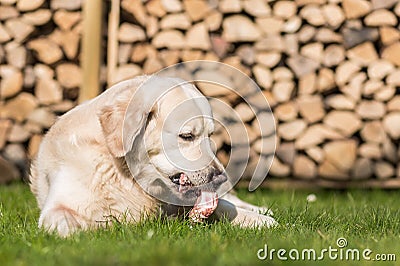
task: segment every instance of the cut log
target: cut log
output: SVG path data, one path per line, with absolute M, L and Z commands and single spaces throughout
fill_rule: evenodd
M 314 61 L 314 60 L 301 56 L 293 56 L 288 59 L 287 62 L 290 68 L 293 70 L 297 77 L 302 77 L 302 76 L 310 73 L 315 71 L 318 67 L 319 66 L 318 62 Z
M 273 136 L 258 139 L 253 143 L 252 148 L 255 151 L 260 154 L 266 155 L 270 155 L 274 154 L 277 140 L 276 136 L 272 135 Z
M 202 19 L 206 17 L 206 15 L 210 12 L 211 8 L 206 1 L 198 0 L 185 0 L 183 1 L 184 5 L 184 8 L 187 13 L 192 20 L 193 21 L 197 21 Z
M 22 69 L 26 64 L 27 53 L 25 47 L 13 42 L 10 42 L 5 46 L 7 62 L 11 65 L 17 68 Z
M 270 15 L 271 13 L 271 9 L 268 4 L 264 3 L 266 2 L 262 0 L 248 0 L 243 2 L 243 7 L 246 12 L 255 17 L 265 17 Z M 230 2 L 232 1 L 228 1 L 226 2 Z
M 54 77 L 54 73 L 55 73 L 53 69 L 46 65 L 37 63 L 39 64 L 35 64 L 34 68 L 33 69 L 34 75 L 38 78 L 44 78 L 51 79 Z
M 324 117 L 325 113 L 325 111 L 323 105 L 322 99 L 320 96 L 316 95 L 311 96 L 307 95 L 299 96 L 296 100 L 300 115 L 309 123 L 313 123 L 319 121 Z
M 319 63 L 321 63 L 323 58 L 323 50 L 324 48 L 322 43 L 316 42 L 312 42 L 314 43 L 305 44 L 307 45 L 302 46 L 300 53 L 304 56 L 313 60 Z
M 50 40 L 46 38 L 39 38 L 41 39 L 36 39 L 29 42 L 27 47 L 30 49 L 34 50 L 37 54 L 38 59 L 46 64 L 51 64 L 56 62 L 60 60 L 63 56 L 62 52 L 59 46 Z
M 380 121 L 372 121 L 370 122 L 366 122 L 360 133 L 361 136 L 364 141 L 371 142 L 381 143 L 385 140 L 386 136 L 386 134 Z
M 35 95 L 40 103 L 45 105 L 55 103 L 57 103 L 61 101 L 63 96 L 63 91 L 58 82 L 50 78 L 38 78 L 37 83 L 35 87 Z
M 240 0 L 220 0 L 218 6 L 218 10 L 223 13 L 240 13 L 240 12 L 242 9 L 242 4 Z
M 303 76 L 299 79 L 298 84 L 298 94 L 301 95 L 310 95 L 312 94 L 316 91 L 317 87 L 317 77 L 315 73 L 310 73 L 308 74 Z
M 380 179 L 387 179 L 395 176 L 395 170 L 393 166 L 387 162 L 383 161 L 378 161 L 374 163 L 374 172 L 377 178 Z
M 50 10 L 46 9 L 40 9 L 33 12 L 25 13 L 24 13 L 22 17 L 22 20 L 28 24 L 36 26 L 39 26 L 45 24 L 51 20 L 52 14 Z
M 273 14 L 278 17 L 280 17 L 284 19 L 288 19 L 292 17 L 296 14 L 297 10 L 297 7 L 295 2 L 291 1 L 277 1 L 273 7 Z
M 2 24 L 0 24 L 0 43 L 4 43 L 9 41 L 11 38 L 10 34 L 8 32 Z
M 370 101 L 364 100 L 358 105 L 356 109 L 356 113 L 361 117 L 365 119 L 377 119 L 381 118 L 385 115 L 386 111 L 385 105 L 382 103 L 374 100 Z
M 276 154 L 279 159 L 284 163 L 290 165 L 292 165 L 296 156 L 296 150 L 293 142 L 283 142 L 277 147 Z
M 297 155 L 294 161 L 293 168 L 293 174 L 297 177 L 299 177 L 305 179 L 312 179 L 316 177 L 317 173 L 317 168 L 315 163 L 306 156 L 304 155 Z
M 31 159 L 36 158 L 37 153 L 43 137 L 41 136 L 43 135 L 35 134 L 37 135 L 33 135 L 30 140 L 28 146 L 28 157 Z
M 293 120 L 297 117 L 298 111 L 297 105 L 292 101 L 290 101 L 285 103 L 284 103 L 277 106 L 274 110 L 274 114 L 276 118 L 282 121 L 289 121 Z
M 258 40 L 261 36 L 261 32 L 259 28 L 248 18 L 244 16 L 238 15 L 234 15 L 228 17 L 224 19 L 223 24 L 223 33 L 222 37 L 230 42 L 245 41 L 254 41 Z
M 36 9 L 40 7 L 44 2 L 44 0 L 20 0 L 17 2 L 17 6 L 18 10 L 23 11 L 31 11 Z
M 269 68 L 271 68 L 277 65 L 281 59 L 281 54 L 277 52 L 258 52 L 260 53 L 256 53 L 256 62 Z
M 275 99 L 279 102 L 285 102 L 289 100 L 290 100 L 292 94 L 294 89 L 295 85 L 293 81 L 288 81 L 284 80 L 282 81 L 277 81 L 274 85 L 272 89 L 272 92 Z
M 33 32 L 35 28 L 31 25 L 24 22 L 22 18 L 15 18 L 11 19 L 8 19 L 5 23 L 5 25 L 9 33 L 13 36 L 16 41 L 21 43 L 22 42 Z
M 334 141 L 327 143 L 323 146 L 324 152 L 325 152 L 326 160 L 342 171 L 346 172 L 350 170 L 354 164 L 356 158 L 357 150 L 357 145 L 356 141 L 352 140 L 342 140 L 338 141 Z
M 374 93 L 374 99 L 381 102 L 385 102 L 391 99 L 392 99 L 396 92 L 396 89 L 392 86 L 384 86 L 379 90 Z
M 306 5 L 306 6 L 302 8 L 300 12 L 300 16 L 313 26 L 317 26 L 316 27 L 324 25 L 326 22 L 324 15 L 321 8 L 319 6 L 313 5 Z
M 189 18 L 186 14 L 182 13 L 178 13 L 180 14 L 171 14 L 166 16 L 161 19 L 160 26 L 163 29 L 181 29 L 185 30 L 189 28 L 191 25 L 190 19 Z
M 279 159 L 275 158 L 274 159 L 272 162 L 272 164 L 269 173 L 270 175 L 278 177 L 287 177 L 290 173 L 290 167 L 287 165 L 279 161 Z
M 274 69 L 272 73 L 274 81 L 292 81 L 293 79 L 293 74 L 288 68 L 284 67 L 278 67 Z
M 358 180 L 363 179 L 367 179 L 371 177 L 373 172 L 372 169 L 372 161 L 366 158 L 358 158 L 356 161 L 352 170 L 352 177 L 355 177 L 353 178 Z
M 283 24 L 282 31 L 286 33 L 293 33 L 297 32 L 300 28 L 302 24 L 302 19 L 298 16 L 294 16 L 290 18 Z M 301 41 L 303 41 L 302 39 Z M 300 38 L 299 39 L 300 41 Z
M 256 54 L 255 50 L 252 46 L 248 45 L 242 45 L 236 50 L 237 54 L 245 64 L 249 65 L 253 65 L 255 61 L 255 54 Z
M 154 36 L 152 41 L 152 45 L 156 48 L 161 48 L 165 47 L 171 49 L 179 49 L 184 48 L 185 44 L 185 41 L 184 36 L 180 31 L 176 30 L 167 30 L 159 33 Z
M 358 65 L 351 61 L 342 61 L 336 69 L 336 73 L 335 77 L 336 83 L 340 86 L 341 86 L 347 83 L 354 75 L 356 73 L 360 70 L 360 67 Z
M 384 157 L 392 163 L 395 164 L 397 164 L 399 156 L 398 157 L 397 150 L 397 146 L 388 138 L 386 138 L 383 143 L 382 148 L 382 150 Z
M 48 129 L 49 128 L 53 125 L 56 120 L 56 118 L 54 114 L 46 108 L 39 108 L 34 110 L 28 115 L 28 117 L 27 118 L 29 122 L 38 124 L 39 125 L 44 128 Z
M 149 16 L 146 25 L 146 33 L 148 38 L 150 38 L 154 36 L 158 31 L 159 33 L 159 26 L 158 19 L 156 17 L 152 16 Z
M 382 158 L 382 152 L 378 144 L 374 143 L 364 143 L 360 145 L 359 148 L 358 152 L 361 157 L 372 159 L 377 159 Z
M 400 66 L 400 56 L 398 52 L 400 48 L 400 42 L 396 42 L 385 48 L 382 54 L 382 58 L 383 58 L 389 61 L 397 66 Z
M 372 13 L 365 17 L 364 21 L 367 26 L 373 26 L 371 27 L 382 26 L 394 26 L 398 24 L 397 19 L 395 15 L 391 12 L 385 9 L 380 9 L 372 12 Z
M 307 149 L 315 146 L 320 144 L 326 140 L 327 139 L 335 140 L 342 139 L 343 139 L 343 136 L 339 133 L 327 126 L 322 124 L 314 124 L 316 125 L 309 126 L 304 133 L 297 138 L 295 142 L 295 147 L 298 149 Z
M 12 66 L 7 65 L 3 65 L 1 66 L 0 67 L 0 76 L 2 80 L 1 79 L 0 88 L 0 100 L 3 99 L 13 96 L 20 92 L 22 88 L 23 84 L 23 77 L 21 71 L 16 68 Z
M 394 111 L 400 111 L 400 96 L 395 96 L 388 102 L 387 107 L 387 109 L 389 112 Z
M 9 118 L 14 119 L 19 122 L 23 122 L 30 113 L 37 107 L 38 103 L 36 98 L 31 94 L 24 92 L 23 92 L 19 94 L 14 98 L 8 101 L 4 106 L 0 106 L 0 118 Z
M 126 65 L 121 65 L 117 68 L 114 78 L 113 76 L 113 80 L 110 81 L 110 84 L 114 84 L 120 81 L 126 80 L 127 79 L 132 78 L 142 73 L 142 71 L 140 67 L 134 64 L 124 64 Z
M 183 9 L 181 1 L 177 0 L 161 0 L 161 4 L 166 11 L 172 13 L 180 12 Z
M 257 136 L 268 136 L 274 133 L 276 128 L 275 121 L 273 116 L 272 113 L 266 112 L 262 112 L 258 114 L 257 113 L 256 119 L 253 120 L 252 125 L 253 130 Z
M 334 4 L 327 4 L 322 7 L 322 11 L 327 22 L 331 27 L 335 29 L 339 27 L 344 21 L 346 17 L 345 16 L 344 12 L 342 10 L 338 5 Z
M 157 57 L 157 51 L 153 46 L 145 44 L 139 44 L 134 46 L 132 52 L 130 60 L 135 63 L 143 62 L 146 58 L 153 58 Z
M 273 79 L 271 71 L 267 68 L 264 67 L 260 65 L 257 65 L 253 67 L 252 71 L 258 84 L 259 85 L 263 88 L 267 90 L 268 90 L 271 88 L 273 81 Z
M 323 59 L 322 61 L 324 65 L 328 67 L 332 67 L 337 65 L 344 61 L 345 57 L 345 52 L 344 48 L 340 45 L 329 45 L 325 50 L 323 55 Z
M 119 41 L 124 42 L 132 43 L 145 40 L 146 37 L 144 31 L 141 27 L 128 23 L 125 22 L 120 25 L 118 32 L 118 37 Z
M 256 23 L 263 32 L 267 34 L 280 34 L 281 30 L 282 32 L 284 22 L 283 19 L 278 18 L 274 17 L 266 17 L 264 18 L 258 18 L 256 19 Z
M 0 21 L 4 21 L 8 19 L 15 18 L 17 18 L 20 14 L 16 8 L 14 6 L 0 5 Z
M 69 1 L 61 0 L 51 0 L 50 5 L 51 9 L 57 10 L 57 9 L 76 10 L 81 8 L 82 4 L 82 0 L 67 0 Z M 25 0 L 28 1 L 30 0 Z
M 300 119 L 299 119 L 288 122 L 279 124 L 278 129 L 278 135 L 282 138 L 289 141 L 296 139 L 298 136 L 304 132 L 307 126 L 306 122 Z
M 206 25 L 202 22 L 194 25 L 187 31 L 186 36 L 186 44 L 189 48 L 196 49 L 209 50 L 211 47 L 210 39 Z
M 139 23 L 144 26 L 145 24 L 146 26 L 147 17 L 147 13 L 144 8 L 142 0 L 122 0 L 121 5 L 122 9 L 132 14 Z
M 325 160 L 322 164 L 319 165 L 318 170 L 318 176 L 319 176 L 330 179 L 339 180 L 345 180 L 349 179 L 349 175 L 336 167 L 336 166 L 329 162 L 330 161 Z
M 161 0 L 151 0 L 153 1 L 148 1 L 145 6 L 148 13 L 153 16 L 158 17 L 163 17 L 166 13 L 166 11 L 163 6 L 161 2 Z
M 382 80 L 385 77 L 389 74 L 394 71 L 394 66 L 390 61 L 381 59 L 373 62 L 368 66 L 368 76 L 372 79 Z
M 369 13 L 371 9 L 371 5 L 369 1 L 363 0 L 343 0 L 342 3 L 343 9 L 347 19 L 355 19 L 363 16 Z
M 22 143 L 26 141 L 30 138 L 31 134 L 29 131 L 20 124 L 17 123 L 13 125 L 11 129 L 8 137 L 8 141 L 12 143 Z
M 318 163 L 322 163 L 325 159 L 325 154 L 323 149 L 317 146 L 313 147 L 311 147 L 305 150 L 306 154 L 316 162 Z
M 384 117 L 383 122 L 383 126 L 386 132 L 394 139 L 398 139 L 400 136 L 400 112 L 391 112 Z
M 374 47 L 372 43 L 370 42 L 366 42 L 364 43 L 359 45 L 347 51 L 347 57 L 357 63 L 361 65 L 366 66 L 372 62 L 377 60 L 378 56 Z
M 355 104 L 354 100 L 350 98 L 345 95 L 341 94 L 338 94 L 329 96 L 325 99 L 325 103 L 329 106 L 335 109 L 340 110 L 352 110 L 355 108 Z
M 216 11 L 211 11 L 211 13 L 206 17 L 205 22 L 207 26 L 209 31 L 216 31 L 221 28 L 222 20 L 223 18 L 221 13 Z
M 378 40 L 379 36 L 378 29 L 371 27 L 364 27 L 360 26 L 355 28 L 349 25 L 348 26 L 344 28 L 341 32 L 343 36 L 344 40 L 344 49 L 348 49 L 367 41 L 372 41 L 374 42 Z M 348 25 L 351 22 L 347 22 Z
M 248 104 L 244 103 L 241 103 L 235 107 L 235 110 L 238 114 L 241 120 L 242 121 L 246 122 L 251 120 L 254 118 L 255 114 Z
M 355 133 L 362 127 L 362 123 L 360 119 L 357 115 L 352 112 L 348 111 L 336 111 L 336 110 L 328 113 L 323 120 L 325 124 L 333 128 L 338 130 L 343 134 L 348 137 L 351 136 Z
M 57 10 L 54 14 L 53 21 L 59 26 L 61 30 L 70 30 L 77 22 L 81 20 L 81 12 L 69 12 L 65 10 Z
M 64 63 L 57 66 L 56 69 L 57 80 L 59 81 L 60 85 L 68 89 L 78 87 L 81 85 L 82 79 L 81 71 L 79 67 L 75 64 L 69 63 Z
M 395 28 L 391 27 L 380 27 L 379 32 L 381 40 L 384 45 L 388 45 L 400 39 L 400 31 Z

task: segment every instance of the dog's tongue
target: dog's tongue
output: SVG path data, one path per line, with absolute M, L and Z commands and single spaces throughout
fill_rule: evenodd
M 209 217 L 215 210 L 217 206 L 218 202 L 218 196 L 216 192 L 204 191 L 200 191 L 200 195 L 197 199 L 195 204 L 191 211 L 189 212 L 189 216 L 192 221 L 195 222 L 201 222 L 203 218 L 204 219 Z

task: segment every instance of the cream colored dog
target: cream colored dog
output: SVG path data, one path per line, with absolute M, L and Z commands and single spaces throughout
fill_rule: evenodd
M 128 222 L 135 222 L 160 213 L 171 215 L 182 213 L 178 205 L 193 206 L 200 190 L 217 191 L 226 180 L 223 167 L 211 151 L 209 137 L 214 128 L 210 106 L 204 96 L 192 85 L 173 78 L 141 76 L 115 85 L 97 97 L 78 106 L 59 118 L 46 135 L 41 143 L 37 158 L 33 163 L 31 169 L 31 189 L 36 197 L 41 212 L 38 225 L 49 231 L 55 231 L 62 236 L 66 236 L 78 230 L 84 230 L 106 225 L 110 219 L 122 219 Z M 274 218 L 259 213 L 264 209 L 242 201 L 232 194 L 228 193 L 219 199 L 218 204 L 213 216 L 220 220 L 224 216 L 233 223 L 244 227 L 255 226 L 270 226 L 275 224 Z M 185 177 L 185 184 L 180 183 L 179 175 Z M 140 86 L 148 86 L 139 91 Z M 196 165 L 197 160 L 202 162 Z

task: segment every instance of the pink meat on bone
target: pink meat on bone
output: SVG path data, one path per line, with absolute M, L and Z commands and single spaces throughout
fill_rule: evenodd
M 194 206 L 189 213 L 189 218 L 194 222 L 201 222 L 203 218 L 204 219 L 208 218 L 215 210 L 217 206 L 218 202 L 218 196 L 216 192 L 202 191 L 201 192 L 199 197 L 198 197 Z
M 194 206 L 189 213 L 189 218 L 194 222 L 202 222 L 202 220 L 208 218 L 215 210 L 217 206 L 218 202 L 218 196 L 216 192 L 206 191 L 201 191 L 200 194 L 195 203 Z M 182 191 L 184 186 L 185 186 L 191 183 L 187 176 L 183 172 L 180 176 L 179 185 L 180 183 L 179 189 L 180 193 Z

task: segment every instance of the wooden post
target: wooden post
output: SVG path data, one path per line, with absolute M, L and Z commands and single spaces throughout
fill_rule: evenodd
M 118 30 L 120 15 L 120 0 L 111 0 L 111 10 L 109 15 L 108 28 L 108 40 L 107 63 L 107 85 L 110 86 L 114 83 L 113 79 L 117 65 L 118 51 Z
M 78 99 L 79 103 L 90 99 L 96 96 L 100 93 L 100 89 L 99 76 L 101 60 L 101 39 L 102 17 L 102 0 L 85 0 L 83 6 L 83 26 L 82 49 L 81 65 L 83 73 L 83 78 Z

